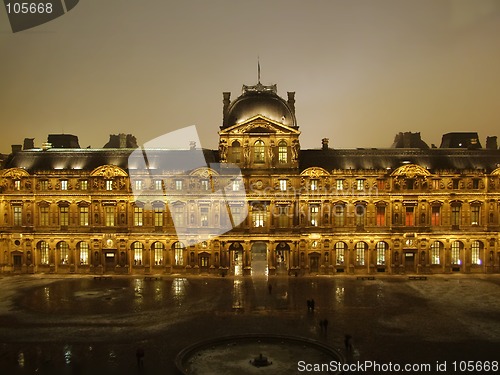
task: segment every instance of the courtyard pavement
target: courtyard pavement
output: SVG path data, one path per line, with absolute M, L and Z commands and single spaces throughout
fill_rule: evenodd
M 181 349 L 198 341 L 227 335 L 251 333 L 267 333 L 299 336 L 320 341 L 338 349 L 351 364 L 370 363 L 385 367 L 352 369 L 346 373 L 371 374 L 396 373 L 394 366 L 430 364 L 432 371 L 412 370 L 405 373 L 448 373 L 452 374 L 495 373 L 500 371 L 467 371 L 467 361 L 472 361 L 475 367 L 500 360 L 500 275 L 429 275 L 427 280 L 409 280 L 407 276 L 376 276 L 374 280 L 359 280 L 354 276 L 212 276 L 169 275 L 157 280 L 146 280 L 142 277 L 115 276 L 110 280 L 94 280 L 93 276 L 22 275 L 0 277 L 0 367 L 3 374 L 177 374 L 173 360 Z M 145 352 L 143 368 L 136 365 L 136 351 L 139 347 Z M 347 352 L 343 342 L 346 334 L 352 336 L 353 349 Z M 307 311 L 307 299 L 315 299 L 315 311 Z M 298 371 L 295 374 L 325 374 L 329 372 Z M 325 318 L 329 323 L 326 331 L 318 324 Z M 297 362 L 307 362 L 308 358 L 296 358 Z M 250 359 L 259 353 L 248 353 Z

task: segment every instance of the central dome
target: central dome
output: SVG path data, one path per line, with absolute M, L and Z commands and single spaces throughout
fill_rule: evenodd
M 294 93 L 289 93 L 288 102 L 276 94 L 276 85 L 264 86 L 260 82 L 254 86 L 243 86 L 243 94 L 241 95 L 225 108 L 224 120 L 222 128 L 226 128 L 242 122 L 257 115 L 261 115 L 269 119 L 290 127 L 296 127 L 296 121 L 294 111 Z

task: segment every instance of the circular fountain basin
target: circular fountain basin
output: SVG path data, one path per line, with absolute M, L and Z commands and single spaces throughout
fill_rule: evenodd
M 330 369 L 328 365 L 331 361 L 345 363 L 344 357 L 336 350 L 324 344 L 314 340 L 291 336 L 255 334 L 222 337 L 200 342 L 183 349 L 176 357 L 176 367 L 182 374 L 197 375 L 242 375 L 265 374 L 281 375 L 300 374 L 312 374 L 318 372 L 299 370 L 300 363 L 307 364 L 319 364 L 324 366 L 321 374 L 341 374 Z M 261 355 L 265 356 L 271 364 L 259 367 L 252 364 Z

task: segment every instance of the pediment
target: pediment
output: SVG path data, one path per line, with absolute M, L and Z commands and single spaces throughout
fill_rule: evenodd
M 267 133 L 274 134 L 300 134 L 300 132 L 296 129 L 282 124 L 278 122 L 272 120 L 262 115 L 257 115 L 245 121 L 222 130 L 219 133 L 219 135 L 230 134 L 247 134 L 254 133 L 263 134 Z

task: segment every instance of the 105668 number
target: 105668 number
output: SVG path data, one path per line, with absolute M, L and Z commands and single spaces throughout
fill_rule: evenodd
M 46 13 L 48 14 L 52 13 L 53 9 L 52 3 L 28 3 L 26 2 L 20 3 L 15 2 L 15 3 L 6 3 L 7 12 L 10 14 L 42 14 Z

